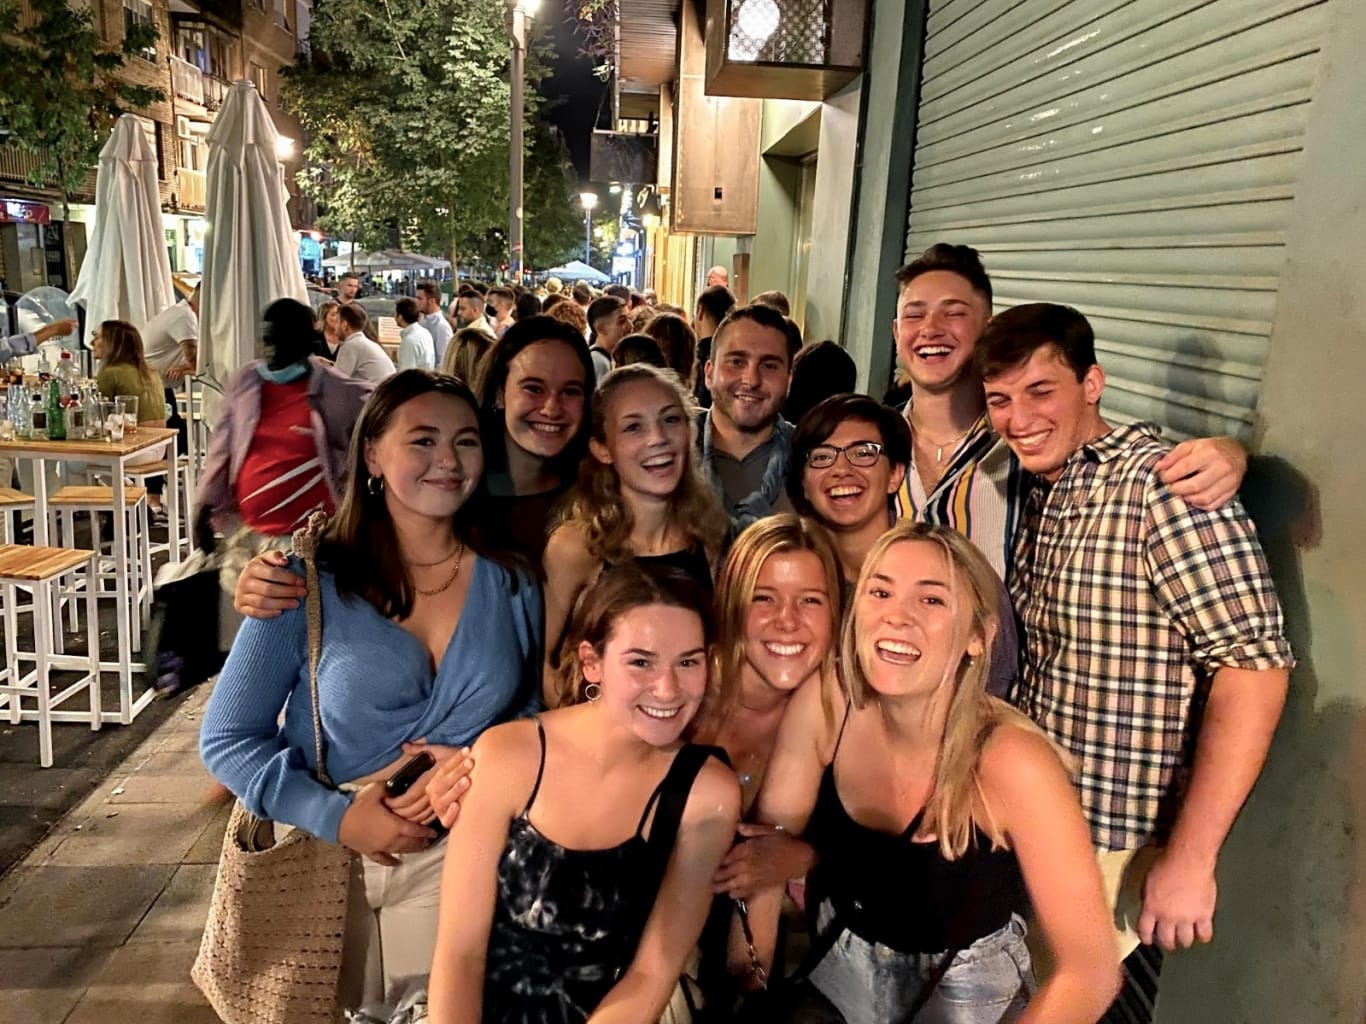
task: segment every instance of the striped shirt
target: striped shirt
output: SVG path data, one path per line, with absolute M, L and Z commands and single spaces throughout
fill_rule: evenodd
M 1004 580 L 1007 575 L 1008 556 L 1029 480 L 1008 446 L 991 431 L 985 412 L 956 448 L 943 475 L 934 488 L 927 492 L 915 465 L 914 451 L 895 499 L 896 516 L 951 528 L 970 538 Z M 908 401 L 903 411 L 909 423 L 911 405 Z
M 1169 448 L 1152 423 L 1123 426 L 1077 450 L 1054 485 L 1039 480 L 1026 501 L 1010 586 L 1023 627 L 1023 666 L 1015 704 L 1080 760 L 1079 790 L 1097 848 L 1121 851 L 1166 838 L 1175 820 L 1212 675 L 1221 667 L 1260 670 L 1290 667 L 1294 662 L 1283 631 L 1280 607 L 1252 524 L 1236 500 L 1214 512 L 1202 512 L 1174 495 L 1159 480 L 1154 466 Z

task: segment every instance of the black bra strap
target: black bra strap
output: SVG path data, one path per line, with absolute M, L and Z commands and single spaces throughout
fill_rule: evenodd
M 536 726 L 540 747 L 540 759 L 534 786 L 520 817 L 524 818 L 528 816 L 538 792 L 544 773 L 546 758 L 546 740 L 544 730 L 539 716 L 533 716 L 533 720 Z
M 852 709 L 852 700 L 846 699 L 846 708 L 844 717 L 841 723 L 835 747 L 832 753 L 831 765 L 833 766 L 834 761 L 840 747 L 842 740 Z

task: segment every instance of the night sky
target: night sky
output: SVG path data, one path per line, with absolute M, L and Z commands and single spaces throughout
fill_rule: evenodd
M 540 92 L 546 100 L 545 117 L 562 131 L 581 182 L 588 182 L 590 137 L 597 115 L 601 110 L 601 127 L 609 127 L 610 101 L 606 96 L 608 85 L 592 75 L 593 62 L 579 55 L 582 43 L 574 30 L 574 20 L 568 9 L 573 0 L 545 0 L 538 19 L 538 33 L 550 29 L 556 54 L 552 64 L 552 73 L 542 84 Z

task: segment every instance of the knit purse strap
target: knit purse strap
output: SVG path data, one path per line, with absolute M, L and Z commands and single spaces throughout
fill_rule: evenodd
M 294 532 L 292 542 L 294 552 L 304 562 L 306 583 L 305 608 L 307 625 L 310 693 L 314 729 L 316 776 L 322 784 L 331 788 L 333 784 L 325 769 L 325 748 L 320 709 L 318 682 L 318 665 L 321 651 L 322 633 L 322 599 L 320 591 L 316 559 L 319 542 L 328 524 L 328 516 L 319 510 L 311 513 L 305 526 Z

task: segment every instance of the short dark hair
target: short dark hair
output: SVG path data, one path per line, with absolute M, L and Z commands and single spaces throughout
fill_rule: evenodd
M 800 333 L 792 322 L 772 307 L 760 304 L 750 304 L 732 309 L 716 328 L 711 347 L 710 359 L 715 362 L 721 349 L 723 333 L 728 326 L 739 321 L 749 321 L 778 332 L 784 337 L 787 362 L 790 369 L 794 353 L 794 331 L 797 350 L 801 344 Z
M 954 273 L 966 280 L 972 288 L 985 298 L 989 311 L 993 301 L 992 285 L 977 250 L 969 246 L 937 243 L 928 248 L 919 257 L 897 270 L 896 277 L 899 292 L 920 275 L 934 271 L 945 271 Z
M 804 415 L 823 400 L 831 396 L 855 391 L 857 379 L 856 365 L 845 349 L 832 340 L 824 340 L 803 348 L 793 360 L 791 382 L 783 407 L 783 415 L 789 422 L 798 423 Z
M 608 285 L 604 290 L 604 295 L 615 297 L 622 300 L 625 303 L 629 303 L 631 295 L 631 291 L 629 287 L 620 283 Z
M 406 325 L 416 323 L 421 316 L 416 300 L 410 297 L 405 297 L 397 300 L 395 304 L 395 319 Z
M 911 459 L 912 438 L 909 426 L 901 413 L 864 394 L 848 393 L 831 396 L 818 403 L 801 418 L 792 436 L 786 485 L 789 498 L 799 515 L 814 515 L 814 510 L 804 493 L 803 478 L 807 458 L 812 449 L 824 443 L 842 423 L 851 419 L 869 422 L 877 428 L 884 451 L 892 466 L 908 465 Z
M 649 335 L 641 333 L 626 335 L 619 343 L 612 354 L 612 367 L 620 367 L 643 362 L 661 369 L 669 368 L 659 343 Z
M 730 312 L 736 305 L 736 298 L 729 288 L 723 285 L 715 285 L 705 289 L 698 295 L 696 304 L 698 311 L 718 323 L 724 320 Z
M 543 312 L 541 301 L 531 291 L 524 294 L 518 295 L 515 300 L 514 313 L 515 319 L 520 321 L 539 315 Z
M 359 282 L 360 278 L 355 272 L 347 271 L 340 275 L 338 282 L 348 279 L 352 279 Z
M 441 290 L 438 282 L 432 279 L 421 279 L 416 284 L 416 291 L 431 298 L 437 302 L 441 302 Z
M 582 306 L 588 304 L 592 299 L 592 290 L 589 285 L 582 281 L 575 282 L 571 290 L 571 297 Z
M 586 312 L 588 322 L 591 329 L 596 333 L 596 322 L 600 319 L 610 316 L 616 313 L 618 309 L 624 308 L 625 303 L 621 298 L 611 295 L 606 295 L 591 302 Z
M 486 294 L 486 298 L 490 303 L 495 299 L 502 299 L 511 304 L 515 304 L 515 293 L 511 288 L 504 286 L 496 286 L 489 289 Z
M 974 348 L 974 367 L 985 381 L 1026 363 L 1036 350 L 1052 344 L 1057 350 L 1060 357 L 1080 382 L 1091 367 L 1097 364 L 1093 330 L 1085 316 L 1072 307 L 1050 303 L 1031 303 L 1010 308 L 995 316 L 988 324 Z
M 549 292 L 542 301 L 542 313 L 547 312 L 555 306 L 564 301 L 569 301 L 568 297 L 561 292 Z
M 759 293 L 751 298 L 751 302 L 770 306 L 776 309 L 785 316 L 791 316 L 790 299 L 780 290 L 770 290 Z

